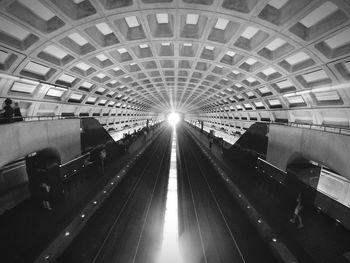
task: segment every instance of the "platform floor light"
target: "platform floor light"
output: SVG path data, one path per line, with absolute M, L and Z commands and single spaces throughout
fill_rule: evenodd
M 177 186 L 177 182 L 176 145 L 176 131 L 174 125 L 172 144 L 170 164 L 169 175 L 169 179 L 167 191 L 166 208 L 164 222 L 163 233 L 163 237 L 161 249 L 159 258 L 158 263 L 183 263 L 182 258 L 180 252 L 179 246 L 178 227 L 178 207 Z

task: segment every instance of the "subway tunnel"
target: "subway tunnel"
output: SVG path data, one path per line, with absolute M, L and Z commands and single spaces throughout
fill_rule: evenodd
M 182 263 L 267 262 L 350 263 L 350 2 L 345 0 L 46 0 L 0 0 L 0 262 L 107 262 Z

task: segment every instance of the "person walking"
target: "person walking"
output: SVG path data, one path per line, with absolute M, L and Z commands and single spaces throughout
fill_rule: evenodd
M 303 208 L 302 203 L 302 196 L 301 198 L 302 193 L 300 192 L 298 195 L 297 200 L 296 198 L 297 204 L 294 210 L 294 214 L 292 218 L 290 220 L 291 223 L 295 223 L 296 221 L 297 218 L 299 222 L 299 224 L 298 228 L 301 229 L 303 227 L 303 223 L 301 215 L 301 212 Z

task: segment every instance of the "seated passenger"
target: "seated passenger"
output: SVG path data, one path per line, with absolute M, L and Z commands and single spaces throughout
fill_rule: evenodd
M 5 105 L 1 111 L 0 112 L 0 123 L 4 124 L 5 123 L 9 123 L 13 122 L 14 112 L 14 110 L 12 106 L 12 100 L 9 98 L 7 98 L 4 103 Z
M 14 104 L 14 121 L 18 122 L 19 121 L 23 121 L 23 119 L 20 109 L 19 104 L 20 103 L 16 102 Z

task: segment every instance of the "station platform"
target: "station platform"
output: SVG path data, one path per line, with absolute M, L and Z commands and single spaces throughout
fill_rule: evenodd
M 66 225 L 72 221 L 83 208 L 105 185 L 126 163 L 140 152 L 146 145 L 143 136 L 140 136 L 132 143 L 126 153 L 122 156 L 105 165 L 105 176 L 96 176 L 94 169 L 89 170 L 85 176 L 80 176 L 71 180 L 65 189 L 64 199 L 56 204 L 51 211 L 46 210 L 39 204 L 35 203 L 30 199 L 28 199 L 16 207 L 6 212 L 0 216 L 0 232 L 1 262 L 33 262 L 40 253 L 60 232 Z M 147 141 L 153 136 L 153 130 L 148 136 Z
M 223 155 L 221 146 L 214 143 L 211 149 L 211 154 L 224 171 L 231 176 L 231 179 L 244 194 L 273 229 L 279 237 L 300 262 L 311 263 L 309 262 L 326 263 L 343 263 L 350 262 L 350 231 L 345 228 L 326 215 L 319 211 L 314 207 L 308 206 L 303 209 L 302 215 L 304 227 L 298 230 L 297 224 L 292 224 L 289 221 L 293 214 L 294 207 L 284 203 L 283 192 L 283 186 L 273 181 L 269 177 L 258 174 L 254 168 L 245 167 L 234 163 Z M 209 141 L 205 132 L 201 133 L 200 129 L 191 125 L 186 125 L 203 145 L 209 149 Z

